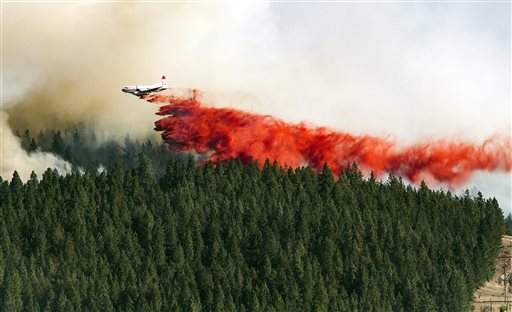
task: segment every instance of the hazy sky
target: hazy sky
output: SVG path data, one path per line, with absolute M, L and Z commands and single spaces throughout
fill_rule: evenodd
M 388 137 L 404 144 L 435 138 L 461 139 L 477 143 L 492 135 L 510 136 L 511 113 L 510 2 L 480 3 L 272 3 L 256 2 L 236 4 L 126 3 L 53 4 L 5 3 L 2 26 L 4 36 L 3 101 L 12 126 L 46 127 L 51 124 L 64 124 L 80 121 L 89 123 L 108 135 L 124 137 L 126 131 L 137 137 L 151 134 L 155 108 L 118 91 L 123 84 L 153 83 L 165 72 L 170 84 L 181 88 L 192 87 L 205 90 L 212 105 L 234 107 L 277 116 L 289 121 L 306 121 L 314 125 L 324 125 L 342 131 Z M 496 196 L 506 211 L 511 209 L 511 173 L 478 173 L 468 186 L 475 186 L 486 194 Z M 4 165 L 3 173 L 12 169 Z

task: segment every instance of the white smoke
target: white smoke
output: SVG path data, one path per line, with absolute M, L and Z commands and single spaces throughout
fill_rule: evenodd
M 40 176 L 48 167 L 53 168 L 62 174 L 69 173 L 71 169 L 71 165 L 65 161 L 49 153 L 35 152 L 29 154 L 24 150 L 22 148 L 17 137 L 12 132 L 10 128 L 7 124 L 7 115 L 2 111 L 0 111 L 0 144 L 2 152 L 0 156 L 0 176 L 6 179 L 8 179 L 13 173 L 15 169 L 22 180 L 27 180 L 30 176 L 31 172 L 33 171 Z
M 169 3 L 95 3 L 86 4 L 42 3 L 6 3 L 2 27 L 4 31 L 4 86 L 11 126 L 39 128 L 85 122 L 110 135 L 122 138 L 128 131 L 132 137 L 151 135 L 155 108 L 119 91 L 122 84 L 151 83 L 157 81 L 161 74 L 167 74 L 170 85 L 181 88 L 192 87 L 207 91 L 213 105 L 230 106 L 278 116 L 289 121 L 306 121 L 318 125 L 325 125 L 343 131 L 389 137 L 408 143 L 435 138 L 455 138 L 477 143 L 494 134 L 510 135 L 511 118 L 510 105 L 510 3 L 283 3 L 244 2 L 239 4 Z M 469 185 L 485 190 L 486 195 L 496 195 L 506 211 L 510 211 L 510 174 L 489 174 L 476 175 Z

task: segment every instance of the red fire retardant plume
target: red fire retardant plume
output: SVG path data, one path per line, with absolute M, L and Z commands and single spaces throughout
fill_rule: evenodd
M 455 186 L 464 183 L 475 170 L 493 171 L 512 171 L 512 140 L 508 138 L 491 138 L 478 145 L 463 142 L 442 140 L 421 143 L 399 148 L 394 142 L 373 136 L 356 136 L 348 133 L 338 132 L 322 127 L 316 128 L 308 127 L 303 123 L 291 124 L 272 117 L 254 114 L 227 108 L 204 107 L 195 95 L 190 98 L 158 95 L 150 95 L 143 98 L 149 102 L 164 103 L 157 114 L 165 117 L 155 122 L 155 130 L 162 131 L 162 137 L 174 150 L 207 154 L 209 160 L 220 161 L 235 158 L 256 160 L 262 165 L 266 159 L 291 167 L 308 165 L 318 170 L 326 163 L 336 175 L 355 162 L 364 170 L 373 171 L 377 176 L 386 172 L 405 177 L 415 183 L 424 180 L 428 182 L 440 182 Z

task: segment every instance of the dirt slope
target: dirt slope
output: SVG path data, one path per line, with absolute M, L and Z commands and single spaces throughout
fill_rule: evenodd
M 498 311 L 506 306 L 505 301 L 509 301 L 509 311 L 512 311 L 512 287 L 508 286 L 507 289 L 507 298 L 505 295 L 504 276 L 512 274 L 511 259 L 506 257 L 512 257 L 512 236 L 503 235 L 502 240 L 502 248 L 496 260 L 496 270 L 494 276 L 475 292 L 474 297 L 474 311 Z

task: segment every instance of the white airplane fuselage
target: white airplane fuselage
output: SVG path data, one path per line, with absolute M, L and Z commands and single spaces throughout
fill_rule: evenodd
M 138 85 L 126 86 L 121 89 L 123 92 L 132 94 L 140 97 L 146 95 L 150 93 L 162 91 L 168 89 L 168 88 L 167 84 L 165 80 L 165 76 L 163 76 L 162 79 L 161 83 L 149 85 Z

